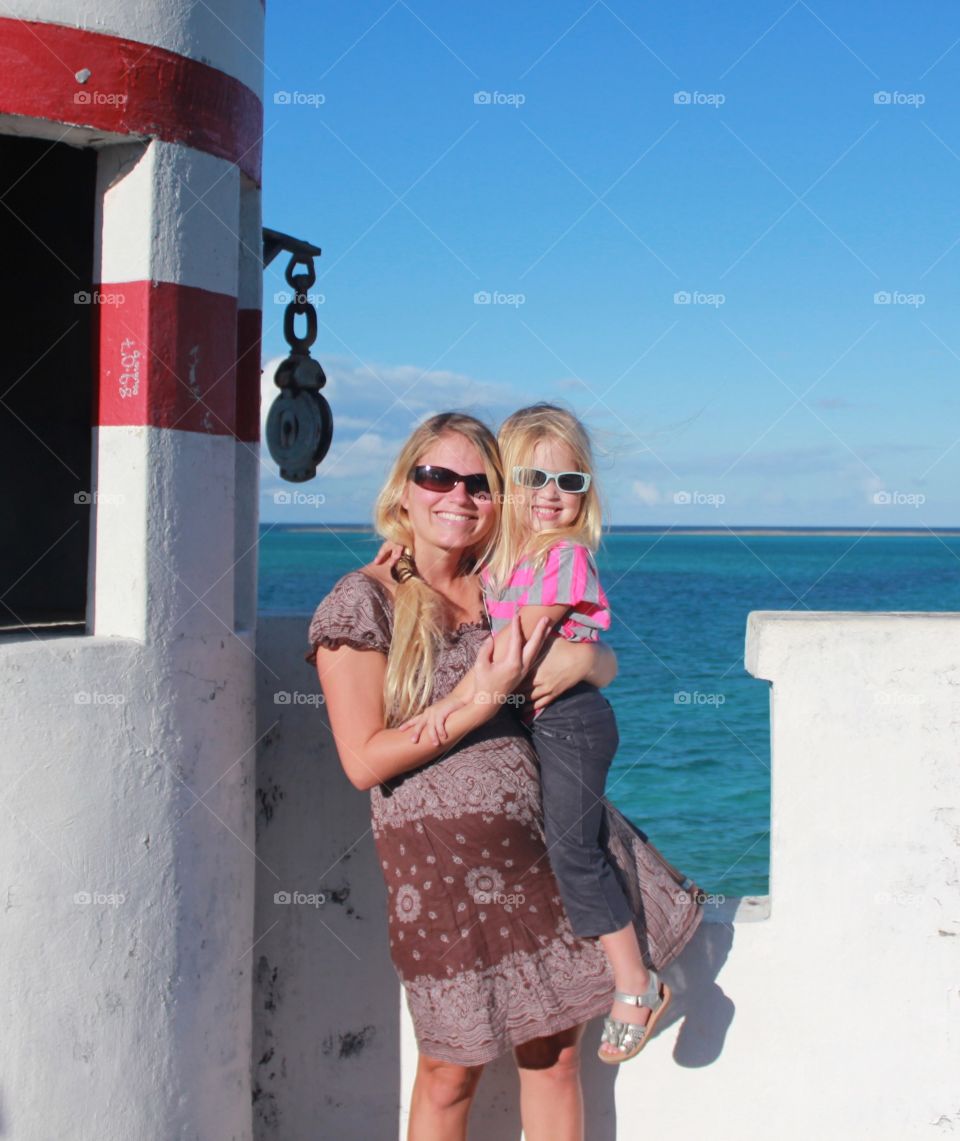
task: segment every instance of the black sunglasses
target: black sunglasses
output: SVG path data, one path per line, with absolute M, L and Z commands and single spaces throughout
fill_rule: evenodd
M 431 491 L 440 493 L 452 491 L 459 483 L 463 483 L 466 491 L 473 498 L 489 498 L 491 493 L 486 473 L 478 473 L 463 475 L 444 467 L 431 465 L 418 465 L 411 470 L 409 477 L 418 486 Z

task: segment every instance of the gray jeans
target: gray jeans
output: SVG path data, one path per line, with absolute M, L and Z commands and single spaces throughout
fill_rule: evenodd
M 549 857 L 569 919 L 577 937 L 591 937 L 619 931 L 633 920 L 633 914 L 599 841 L 604 811 L 602 799 L 607 774 L 620 741 L 613 708 L 596 687 L 582 682 L 556 699 L 533 720 L 530 730 L 540 765 L 545 831 Z

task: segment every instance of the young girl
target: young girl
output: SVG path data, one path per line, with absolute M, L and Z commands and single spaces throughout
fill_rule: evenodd
M 482 572 L 485 605 L 497 644 L 518 609 L 525 636 L 545 614 L 554 625 L 554 635 L 573 641 L 594 641 L 610 623 L 610 613 L 593 556 L 601 535 L 601 515 L 590 442 L 583 425 L 568 411 L 543 403 L 516 411 L 501 427 L 498 440 L 506 478 L 500 537 L 490 562 Z M 630 908 L 600 843 L 605 780 L 619 741 L 613 709 L 595 686 L 580 682 L 538 712 L 524 712 L 540 764 L 545 830 L 550 859 L 573 930 L 580 937 L 599 937 L 616 980 L 615 1004 L 605 1021 L 599 1056 L 604 1062 L 619 1063 L 639 1054 L 671 999 L 670 987 L 645 967 Z M 470 672 L 449 696 L 400 726 L 412 730 L 415 741 L 426 731 L 435 743 L 445 740 L 444 721 L 453 711 L 474 698 Z M 637 1008 L 649 1008 L 645 1019 Z

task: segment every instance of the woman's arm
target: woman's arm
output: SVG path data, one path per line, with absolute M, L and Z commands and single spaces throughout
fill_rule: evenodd
M 618 669 L 616 655 L 610 646 L 602 642 L 583 642 L 575 643 L 558 637 L 551 640 L 548 651 L 522 687 L 524 693 L 536 711 L 543 708 L 572 686 L 584 681 L 602 688 L 614 680 Z
M 477 700 L 476 665 L 461 680 L 452 691 L 419 713 L 407 719 L 399 728 L 409 733 L 415 743 L 425 734 L 433 745 L 443 744 L 448 738 L 446 723 L 451 714 L 468 702 Z M 548 630 L 564 618 L 569 609 L 568 605 L 530 605 L 520 608 L 519 613 L 521 629 L 526 640 L 532 637 L 541 622 L 546 618 Z M 501 661 L 510 651 L 511 627 L 505 625 L 493 638 L 493 661 Z
M 494 662 L 492 638 L 480 650 L 475 669 L 476 699 L 453 713 L 447 720 L 448 740 L 439 746 L 425 740 L 415 743 L 402 730 L 384 728 L 383 692 L 387 658 L 379 652 L 355 650 L 345 644 L 335 649 L 317 647 L 317 668 L 334 739 L 346 776 L 357 789 L 369 789 L 401 773 L 415 769 L 438 756 L 494 715 L 503 699 L 515 689 L 539 651 L 549 627 L 544 620 L 525 642 L 518 618 L 513 620 L 509 645 L 501 661 Z

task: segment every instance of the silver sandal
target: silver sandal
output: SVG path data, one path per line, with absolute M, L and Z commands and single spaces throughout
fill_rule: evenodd
M 605 1017 L 601 1043 L 614 1046 L 619 1051 L 616 1055 L 598 1048 L 598 1056 L 601 1061 L 613 1064 L 619 1064 L 636 1056 L 643 1048 L 651 1036 L 655 1026 L 668 1006 L 672 996 L 671 988 L 662 981 L 654 970 L 650 969 L 647 990 L 641 996 L 615 991 L 615 1000 L 632 1005 L 648 1007 L 652 1012 L 646 1023 L 642 1025 L 623 1022 L 610 1016 Z

